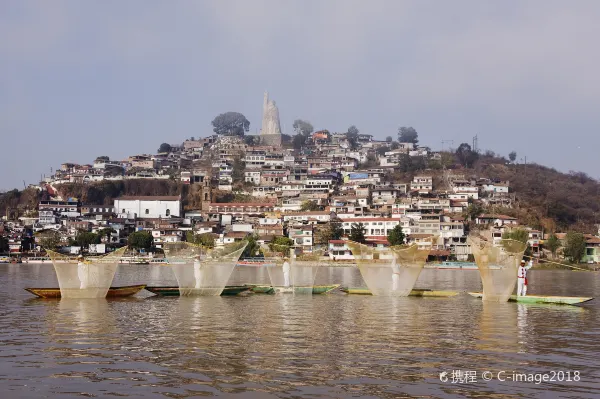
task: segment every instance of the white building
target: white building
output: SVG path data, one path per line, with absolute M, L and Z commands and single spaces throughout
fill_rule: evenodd
M 122 218 L 158 218 L 181 217 L 181 199 L 177 196 L 126 196 L 114 199 L 114 204 L 115 212 Z

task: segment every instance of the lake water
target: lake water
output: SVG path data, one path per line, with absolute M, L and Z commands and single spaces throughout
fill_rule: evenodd
M 23 287 L 57 285 L 52 265 L 0 265 L 0 398 L 62 398 L 79 397 L 180 398 L 210 396 L 241 398 L 473 398 L 477 397 L 528 398 L 600 398 L 600 301 L 593 301 L 581 307 L 552 305 L 488 304 L 464 294 L 451 298 L 391 298 L 346 295 L 340 292 L 320 296 L 256 295 L 241 297 L 157 298 L 144 291 L 135 297 L 117 300 L 35 300 Z M 530 271 L 530 293 L 600 297 L 600 273 L 560 271 Z M 481 282 L 477 271 L 423 270 L 417 288 L 481 290 Z M 145 283 L 149 285 L 176 284 L 170 268 L 163 266 L 120 266 L 114 285 Z M 348 286 L 363 286 L 358 270 L 351 268 L 330 268 L 319 271 L 316 283 L 338 283 Z M 246 267 L 235 270 L 229 284 L 269 281 L 263 269 Z M 551 380 L 543 383 L 499 381 L 497 377 L 506 378 L 514 373 L 547 373 Z M 444 371 L 447 382 L 439 380 Z

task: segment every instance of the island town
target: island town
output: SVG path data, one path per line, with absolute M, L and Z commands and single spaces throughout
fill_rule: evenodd
M 600 237 L 596 234 L 544 230 L 509 215 L 519 197 L 508 181 L 489 177 L 469 167 L 479 155 L 476 136 L 471 144 L 463 143 L 456 150 L 432 151 L 430 147 L 419 145 L 417 131 L 410 127 L 400 127 L 397 138 L 378 140 L 352 126 L 345 132 L 315 131 L 309 122 L 297 119 L 294 123 L 295 136 L 282 135 L 277 105 L 264 94 L 262 129 L 258 135 L 246 135 L 249 123 L 242 114 L 231 112 L 220 115 L 213 121 L 214 133 L 203 138 L 190 138 L 180 143 L 163 143 L 155 154 L 137 154 L 120 161 L 101 155 L 89 164 L 64 163 L 26 190 L 35 192 L 38 199 L 33 206 L 7 207 L 0 223 L 0 262 L 40 261 L 46 259 L 45 248 L 58 249 L 73 254 L 103 254 L 126 245 L 138 249 L 135 260 L 141 262 L 159 261 L 164 243 L 191 241 L 211 247 L 217 247 L 243 240 L 251 241 L 242 258 L 252 262 L 263 255 L 262 247 L 271 244 L 290 246 L 303 253 L 310 253 L 318 247 L 333 264 L 355 262 L 348 240 L 376 247 L 415 243 L 430 250 L 428 262 L 450 268 L 472 264 L 474 257 L 466 238 L 472 229 L 489 229 L 495 243 L 509 236 L 527 243 L 527 254 L 533 259 L 552 259 L 593 264 L 600 262 Z M 93 191 L 103 190 L 103 184 L 157 187 L 157 195 L 123 193 L 94 199 Z M 500 159 L 503 166 L 514 167 L 515 155 L 511 153 L 510 160 Z

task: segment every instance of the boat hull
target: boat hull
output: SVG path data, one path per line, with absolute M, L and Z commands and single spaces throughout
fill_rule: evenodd
M 334 290 L 339 287 L 339 284 L 335 285 L 321 285 L 309 287 L 280 287 L 278 286 L 274 287 L 266 285 L 260 285 L 250 286 L 253 293 L 264 294 L 287 293 L 301 293 L 310 294 L 312 290 L 312 295 L 322 294 L 326 294 Z
M 180 296 L 179 287 L 177 286 L 158 286 L 150 287 L 146 286 L 145 289 L 159 296 Z M 226 296 L 237 295 L 241 293 L 249 291 L 251 287 L 247 286 L 226 286 L 220 296 Z
M 143 285 L 133 285 L 131 286 L 111 287 L 108 291 L 106 296 L 107 298 L 122 297 L 126 297 L 134 295 L 142 290 L 147 286 Z M 25 288 L 25 290 L 35 295 L 40 298 L 49 299 L 56 299 L 61 298 L 60 288 Z
M 457 291 L 431 290 L 427 289 L 414 289 L 410 292 L 409 296 L 427 297 L 450 297 L 458 295 Z M 372 295 L 368 288 L 342 288 L 342 291 L 349 294 L 360 295 Z
M 508 300 L 512 302 L 527 303 L 542 303 L 553 304 L 570 305 L 574 305 L 590 301 L 594 299 L 593 297 L 579 297 L 557 296 L 548 296 L 534 295 L 520 296 L 512 295 Z M 477 292 L 469 292 L 469 295 L 480 299 L 483 297 L 483 293 Z

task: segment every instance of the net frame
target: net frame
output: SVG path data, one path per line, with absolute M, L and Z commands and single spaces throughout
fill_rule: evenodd
M 304 253 L 291 257 L 291 268 L 293 291 L 295 295 L 312 295 L 314 284 L 318 270 L 327 263 L 323 259 L 324 249 L 318 249 L 308 253 Z
M 408 296 L 412 290 L 424 266 L 431 249 L 432 245 L 425 249 L 420 249 L 418 243 L 407 245 L 400 245 L 381 248 L 377 248 L 348 240 L 347 245 L 351 250 L 362 277 L 372 294 L 378 296 L 390 296 L 401 297 Z M 435 236 L 425 240 L 434 242 Z
M 166 261 L 173 271 L 178 282 L 180 296 L 219 296 L 225 287 L 241 255 L 249 243 L 246 241 L 241 241 L 212 248 L 187 242 L 164 243 L 163 247 Z
M 482 300 L 490 302 L 507 302 L 513 292 L 517 282 L 518 272 L 518 268 L 528 244 L 522 242 L 510 239 L 504 239 L 500 240 L 500 245 L 495 245 L 492 241 L 488 240 L 481 236 L 471 235 L 467 237 L 467 241 L 471 248 L 481 277 L 483 289 L 483 295 Z
M 278 292 L 292 291 L 293 289 L 291 273 L 291 261 L 289 255 L 290 247 L 276 244 L 272 244 L 269 246 L 266 244 L 261 244 L 261 249 L 265 258 L 264 266 L 266 267 L 272 287 Z M 284 265 L 287 260 L 289 266 L 284 269 Z M 277 251 L 278 248 L 281 251 Z
M 65 255 L 51 250 L 46 250 L 53 264 L 61 293 L 61 298 L 79 298 L 84 299 L 105 298 L 114 278 L 119 262 L 128 247 L 123 247 L 108 254 L 97 257 L 80 258 L 80 256 Z

